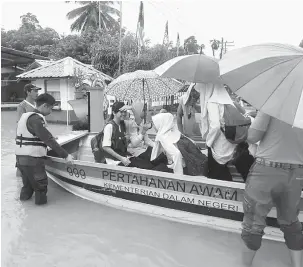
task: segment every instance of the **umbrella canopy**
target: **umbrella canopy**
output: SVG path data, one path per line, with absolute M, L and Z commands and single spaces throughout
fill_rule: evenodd
M 134 100 L 132 101 L 141 100 L 154 99 L 166 96 L 175 94 L 182 88 L 183 84 L 174 79 L 168 78 L 162 78 L 152 70 L 150 71 L 138 70 L 131 73 L 126 73 L 120 76 L 108 85 L 106 92 L 106 94 L 114 96 L 121 100 Z
M 225 55 L 219 63 L 220 65 L 221 77 L 224 83 L 228 85 L 230 89 L 257 109 L 269 115 L 303 130 L 303 49 L 289 45 L 269 43 L 270 44 L 255 45 L 233 50 Z
M 197 83 L 215 83 L 220 75 L 220 71 L 218 62 L 216 59 L 200 54 L 194 54 L 192 55 L 188 55 L 176 57 L 166 62 L 155 69 L 154 71 L 162 77 L 168 77 L 187 81 Z

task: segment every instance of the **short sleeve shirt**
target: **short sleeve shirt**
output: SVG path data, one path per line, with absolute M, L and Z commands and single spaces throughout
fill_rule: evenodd
M 262 140 L 261 140 L 256 153 L 256 157 L 264 158 L 264 159 L 276 162 L 298 164 L 303 164 L 303 130 L 295 128 L 281 121 L 261 112 L 259 112 L 256 118 L 252 123 L 251 128 L 257 130 L 265 132 Z

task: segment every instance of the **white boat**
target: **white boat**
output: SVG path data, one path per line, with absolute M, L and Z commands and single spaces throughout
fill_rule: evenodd
M 157 171 L 95 163 L 90 144 L 90 140 L 98 131 L 94 133 L 86 132 L 73 132 L 68 135 L 59 137 L 58 142 L 71 154 L 76 158 L 74 165 L 67 165 L 65 160 L 57 157 L 54 151 L 49 151 L 46 167 L 48 177 L 71 193 L 85 199 L 116 208 L 175 221 L 203 226 L 233 232 L 240 233 L 243 214 L 242 200 L 245 184 L 241 182 L 231 182 L 215 180 L 200 176 L 179 175 Z M 264 238 L 283 242 L 283 235 L 279 228 L 276 218 L 277 214 L 274 208 L 267 217 L 267 225 Z M 92 117 L 96 119 L 100 129 L 103 125 L 95 107 Z M 303 192 L 301 198 L 299 219 L 303 223 Z M 95 96 L 94 100 L 98 99 L 100 115 L 102 111 L 102 102 Z M 238 179 L 233 171 L 233 178 Z
M 245 183 L 220 181 L 197 176 L 177 175 L 169 173 L 95 163 L 90 145 L 90 141 L 94 134 L 85 132 L 79 133 L 74 133 L 59 139 L 63 147 L 77 159 L 74 165 L 66 165 L 64 160 L 56 157 L 53 151 L 49 152 L 46 168 L 49 178 L 70 192 L 82 198 L 112 207 L 181 222 L 199 225 L 232 232 L 240 232 L 243 215 L 242 200 Z M 267 222 L 269 226 L 265 230 L 265 238 L 282 241 L 283 237 L 276 220 L 276 212 L 274 208 L 268 216 Z M 303 192 L 301 198 L 301 204 L 300 221 L 303 222 Z

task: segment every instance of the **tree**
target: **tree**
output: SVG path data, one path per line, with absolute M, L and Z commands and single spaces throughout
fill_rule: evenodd
M 303 47 L 303 38 L 301 42 L 299 45 L 302 49 Z
M 30 13 L 28 13 L 20 17 L 22 22 L 21 26 L 18 30 L 14 30 L 6 31 L 2 29 L 1 32 L 2 46 L 9 47 L 17 50 L 24 51 L 48 57 L 54 47 L 56 43 L 60 38 L 59 34 L 53 29 L 48 27 L 43 29 L 39 24 L 39 22 L 36 16 Z
M 70 11 L 67 15 L 67 19 L 76 19 L 71 25 L 71 31 L 78 31 L 85 32 L 89 27 L 93 27 L 96 30 L 99 26 L 99 15 L 101 16 L 100 18 L 101 28 L 107 30 L 113 27 L 119 23 L 114 19 L 114 15 L 120 16 L 120 12 L 115 8 L 111 6 L 114 2 L 112 1 L 100 1 L 100 15 L 99 12 L 99 1 L 75 1 L 83 6 Z
M 39 22 L 36 16 L 31 13 L 28 12 L 27 14 L 20 16 L 22 24 L 20 30 L 31 31 L 33 31 L 37 29 L 39 29 L 42 27 L 39 24 Z
M 195 37 L 196 36 L 191 36 L 186 39 L 185 38 L 184 45 L 185 49 L 188 55 L 189 54 L 196 54 L 198 53 L 198 49 L 199 47 L 197 43 L 197 41 Z
M 218 50 L 220 45 L 220 41 L 216 39 L 214 39 L 210 41 L 213 54 L 213 57 L 215 57 L 215 51 L 216 51 Z

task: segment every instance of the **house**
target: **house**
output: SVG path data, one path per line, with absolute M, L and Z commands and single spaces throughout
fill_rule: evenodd
M 77 91 L 75 87 L 75 79 L 78 73 L 88 76 L 95 74 L 102 77 L 105 81 L 109 82 L 113 80 L 111 77 L 97 70 L 90 65 L 84 64 L 77 60 L 70 57 L 67 57 L 60 60 L 48 62 L 37 60 L 30 66 L 28 67 L 27 71 L 17 76 L 21 80 L 30 80 L 34 84 L 43 89 L 39 92 L 43 93 L 46 92 L 52 95 L 56 99 L 60 111 L 65 114 L 72 110 L 72 108 L 67 101 L 76 99 Z M 72 119 L 67 115 L 61 115 L 62 119 L 67 118 Z M 69 113 L 74 115 L 74 112 Z
M 45 57 L 14 49 L 1 46 L 1 102 L 19 102 L 23 100 L 25 96 L 23 91 L 24 85 L 29 81 L 24 80 L 18 83 L 16 76 L 23 72 L 25 67 L 36 60 L 41 60 L 45 62 L 49 62 L 49 59 Z
M 37 86 L 42 88 L 41 93 L 47 92 L 52 95 L 59 103 L 61 110 L 71 110 L 71 108 L 67 102 L 67 101 L 75 99 L 75 95 L 76 91 L 75 84 L 74 80 L 76 73 L 82 73 L 88 75 L 96 74 L 102 77 L 107 81 L 111 81 L 113 79 L 111 77 L 97 70 L 90 65 L 84 64 L 77 60 L 70 57 L 67 57 L 60 60 L 54 61 L 46 62 L 42 60 L 36 60 L 32 65 L 28 67 L 28 70 L 21 74 L 16 77 L 22 80 L 31 80 L 31 82 Z

